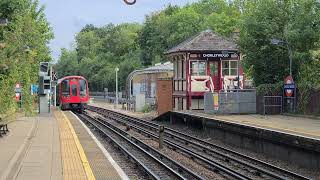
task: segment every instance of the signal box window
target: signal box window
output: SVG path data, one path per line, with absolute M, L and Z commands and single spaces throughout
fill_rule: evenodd
M 225 76 L 237 76 L 238 74 L 237 61 L 222 61 L 222 75 Z
M 202 61 L 195 61 L 191 62 L 191 72 L 192 76 L 201 76 L 206 75 L 206 62 Z
M 86 89 L 86 81 L 84 80 L 79 80 L 80 84 L 80 96 L 85 96 L 87 94 Z
M 63 80 L 61 83 L 62 95 L 69 95 L 70 93 L 70 91 L 69 80 Z
M 72 94 L 73 96 L 77 96 L 77 87 L 74 83 L 72 86 Z

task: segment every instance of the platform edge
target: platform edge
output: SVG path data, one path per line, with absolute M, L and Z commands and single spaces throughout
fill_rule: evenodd
M 121 179 L 125 180 L 129 180 L 129 178 L 128 177 L 120 167 L 113 159 L 109 153 L 103 146 L 100 142 L 93 134 L 89 128 L 72 112 L 71 113 L 81 124 L 84 127 L 91 137 L 95 142 L 100 149 L 104 155 L 115 169 L 118 174 L 121 178 Z
M 85 154 L 81 144 L 76 134 L 74 129 L 73 129 L 72 125 L 69 120 L 63 112 L 62 113 L 64 118 L 65 118 L 69 128 L 71 132 L 76 145 L 80 156 L 81 161 L 83 166 L 88 180 L 95 180 L 95 177 L 92 170 L 88 160 Z

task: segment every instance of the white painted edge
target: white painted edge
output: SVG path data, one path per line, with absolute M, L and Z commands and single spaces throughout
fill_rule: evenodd
M 100 142 L 93 134 L 89 128 L 72 112 L 71 112 L 75 118 L 79 121 L 89 134 L 91 137 L 95 142 L 101 150 L 105 156 L 111 164 L 115 169 L 120 177 L 124 180 L 129 180 L 128 176 L 125 173 L 120 167 L 113 159 L 106 149 L 104 147 Z

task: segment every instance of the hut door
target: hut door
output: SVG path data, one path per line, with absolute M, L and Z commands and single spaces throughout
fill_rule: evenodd
M 214 90 L 219 90 L 220 86 L 220 80 L 219 75 L 218 71 L 219 73 L 219 67 L 218 69 L 219 62 L 217 61 L 211 61 L 209 62 L 210 74 L 211 78 L 213 82 L 214 88 Z

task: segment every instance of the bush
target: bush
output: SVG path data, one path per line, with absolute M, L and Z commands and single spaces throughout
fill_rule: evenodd
M 257 89 L 257 95 L 262 96 L 271 96 L 282 95 L 283 87 L 283 82 L 281 81 L 275 84 L 263 84 L 259 85 L 256 89 Z
M 320 50 L 317 50 L 312 52 L 312 59 L 313 60 L 308 63 L 303 64 L 299 73 L 297 87 L 298 85 L 298 99 L 297 104 L 298 110 L 300 113 L 307 114 L 311 113 L 316 114 L 320 114 L 319 110 L 315 109 L 319 109 L 320 103 L 319 102 L 315 103 L 315 101 L 319 95 L 320 85 L 320 81 L 319 77 L 320 71 Z
M 151 111 L 152 109 L 150 105 L 149 104 L 145 104 L 142 110 L 143 113 L 147 113 Z

